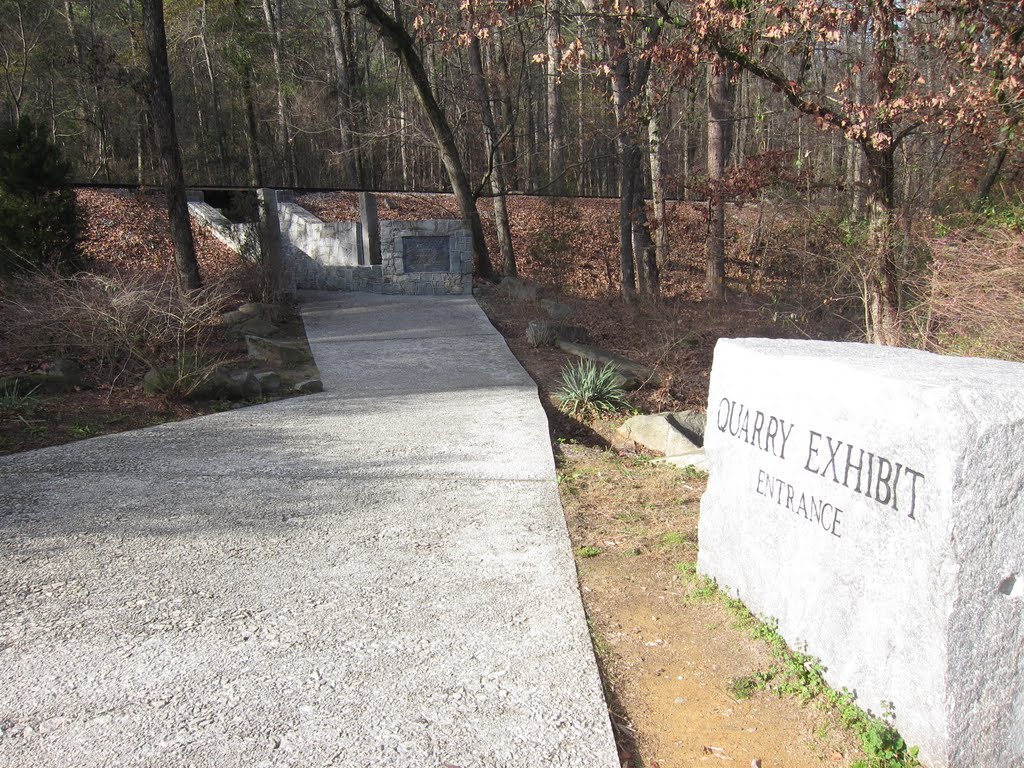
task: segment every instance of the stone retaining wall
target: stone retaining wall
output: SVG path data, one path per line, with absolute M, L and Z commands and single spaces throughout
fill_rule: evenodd
M 325 222 L 294 202 L 287 193 L 282 193 L 277 205 L 284 262 L 289 284 L 298 289 L 329 290 L 414 295 L 470 294 L 472 290 L 472 250 L 470 232 L 460 220 L 379 221 L 381 255 L 379 264 L 367 263 L 375 259 L 366 255 L 361 222 Z M 233 224 L 212 207 L 201 201 L 202 193 L 191 193 L 190 212 L 210 229 L 213 234 L 240 252 L 253 247 L 258 251 L 255 226 L 251 224 Z
M 259 253 L 258 237 L 255 225 L 250 223 L 233 223 L 217 210 L 203 201 L 202 193 L 189 192 L 188 206 L 190 215 L 204 225 L 214 237 L 244 257 L 251 260 L 257 260 Z
M 279 204 L 279 216 L 282 238 L 301 257 L 315 261 L 326 267 L 352 267 L 369 265 L 362 252 L 360 224 L 356 222 L 325 222 L 304 208 L 293 202 L 282 200 Z
M 472 290 L 472 250 L 470 233 L 461 220 L 380 221 L 381 254 L 384 284 L 384 293 L 426 295 L 451 294 L 470 294 Z M 437 252 L 428 255 L 434 257 L 442 256 L 437 266 L 447 261 L 447 270 L 431 269 L 420 270 L 420 265 L 433 258 L 422 259 L 423 252 L 437 248 Z M 414 241 L 421 247 L 415 259 L 410 247 Z

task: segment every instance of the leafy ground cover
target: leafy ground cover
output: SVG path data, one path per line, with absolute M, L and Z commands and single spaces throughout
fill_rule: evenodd
M 54 276 L 31 275 L 32 286 L 17 283 L 18 277 L 0 283 L 0 322 L 6 331 L 0 335 L 0 378 L 50 369 L 64 347 L 72 347 L 83 372 L 82 385 L 67 393 L 49 393 L 33 390 L 0 392 L 0 455 L 187 418 L 233 406 L 225 401 L 187 401 L 164 394 L 147 394 L 141 386 L 146 367 L 112 346 L 115 337 L 121 345 L 135 343 L 132 327 L 110 328 L 117 316 L 91 317 L 74 331 L 80 338 L 71 339 L 58 322 L 49 322 L 57 304 L 55 290 L 70 285 Z M 161 297 L 160 289 L 173 281 L 173 251 L 163 197 L 124 191 L 80 190 L 76 192 L 81 223 L 81 254 L 86 278 L 73 286 L 72 294 L 85 284 L 94 284 L 93 295 L 102 293 L 104 284 L 123 292 L 125 300 L 150 287 Z M 197 253 L 204 278 L 218 292 L 216 308 L 234 306 L 253 297 L 258 278 L 232 251 L 201 228 L 194 227 Z M 245 341 L 229 338 L 212 312 L 197 321 L 208 362 L 240 362 L 245 358 Z M 159 347 L 148 351 L 155 362 L 169 359 L 177 350 Z M 300 322 L 291 331 L 302 335 Z M 23 321 L 32 314 L 31 329 Z M 74 295 L 89 298 L 85 290 Z M 140 333 L 136 343 L 146 344 Z

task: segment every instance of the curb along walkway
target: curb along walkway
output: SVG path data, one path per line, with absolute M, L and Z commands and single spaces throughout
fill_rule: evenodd
M 546 421 L 533 384 L 471 298 L 398 298 L 353 294 L 307 294 L 302 313 L 324 384 L 323 393 L 0 459 L 0 764 L 7 766 L 302 766 L 616 768 L 618 762 L 587 631 L 556 486 Z

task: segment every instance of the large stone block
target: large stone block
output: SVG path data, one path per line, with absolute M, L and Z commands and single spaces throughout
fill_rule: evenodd
M 891 701 L 897 727 L 931 768 L 1024 765 L 1024 444 L 1024 365 L 996 361 L 942 357 L 922 352 L 853 344 L 749 339 L 718 342 L 711 379 L 705 447 L 710 461 L 710 481 L 701 505 L 699 569 L 762 616 L 776 618 L 784 638 L 823 660 L 831 684 L 855 691 L 859 704 L 878 713 Z

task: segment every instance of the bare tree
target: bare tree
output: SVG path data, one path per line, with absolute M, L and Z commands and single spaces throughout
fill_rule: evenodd
M 726 297 L 725 284 L 725 205 L 721 192 L 715 185 L 723 178 L 728 159 L 728 147 L 727 134 L 732 111 L 732 97 L 727 64 L 709 65 L 708 77 L 707 173 L 710 185 L 708 207 L 709 222 L 706 243 L 706 270 L 705 289 L 711 298 L 722 300 Z
M 161 159 L 171 232 L 180 284 L 184 289 L 193 290 L 201 288 L 201 279 L 195 251 L 187 204 L 180 148 L 178 143 L 164 29 L 163 0 L 142 0 L 142 7 L 151 83 L 151 108 Z
M 619 233 L 620 288 L 623 299 L 628 303 L 635 301 L 638 281 L 641 294 L 657 295 L 659 281 L 655 251 L 649 229 L 643 183 L 643 154 L 639 134 L 643 128 L 636 108 L 643 98 L 651 67 L 650 56 L 632 56 L 628 41 L 642 37 L 641 47 L 648 50 L 656 44 L 662 27 L 652 23 L 645 24 L 639 37 L 626 29 L 627 18 L 620 13 L 604 11 L 596 0 L 583 0 L 587 8 L 598 20 L 607 42 L 611 85 L 615 115 L 620 194 Z
M 565 193 L 565 150 L 562 126 L 562 104 L 560 83 L 562 56 L 561 25 L 562 25 L 561 0 L 547 0 L 546 23 L 545 27 L 547 51 L 546 71 L 547 75 L 547 125 L 549 148 L 549 188 L 552 194 L 560 195 Z
M 481 119 L 484 130 L 485 147 L 488 157 L 488 172 L 493 199 L 497 238 L 502 258 L 502 272 L 506 275 L 515 275 L 517 272 L 508 215 L 504 173 L 499 140 L 492 109 L 490 89 L 484 75 L 479 37 L 473 37 L 470 43 L 469 54 L 471 77 L 474 92 L 480 105 Z
M 271 38 L 271 49 L 276 88 L 277 104 L 278 135 L 284 168 L 286 184 L 297 187 L 297 177 L 292 134 L 289 119 L 289 106 L 284 83 L 284 40 L 281 25 L 282 5 L 280 0 L 261 0 L 267 30 Z
M 426 115 L 464 220 L 470 228 L 473 248 L 473 258 L 477 276 L 487 280 L 493 279 L 494 271 L 490 260 L 481 222 L 475 202 L 455 139 L 447 119 L 436 98 L 428 76 L 413 39 L 398 17 L 388 14 L 376 0 L 348 0 L 349 7 L 358 9 L 387 45 L 400 59 L 406 68 L 420 103 Z
M 339 0 L 328 0 L 328 21 L 335 64 L 337 96 L 338 125 L 341 136 L 341 140 L 347 184 L 351 187 L 363 187 L 365 183 L 358 142 L 354 129 L 354 111 L 353 98 L 355 66 L 353 61 L 352 48 L 349 38 L 348 11 L 343 11 L 339 4 Z

